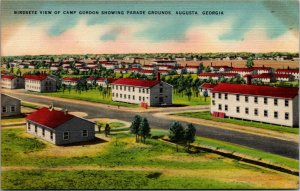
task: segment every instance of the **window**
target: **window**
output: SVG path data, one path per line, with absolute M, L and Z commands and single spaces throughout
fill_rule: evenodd
M 116 85 L 116 90 L 118 90 L 118 85 Z
M 37 125 L 35 125 L 35 133 L 37 133 Z
M 112 93 L 112 97 L 114 97 L 114 93 Z
M 141 96 L 139 96 L 139 101 L 141 101 Z
M 247 106 L 245 109 L 245 114 L 249 114 L 249 108 Z
M 267 117 L 268 117 L 268 111 L 266 110 L 264 110 L 264 116 Z
M 69 138 L 69 132 L 63 132 L 63 140 L 68 140 Z
M 126 99 L 126 94 L 124 94 L 124 98 Z
M 43 127 L 42 131 L 42 135 L 45 136 L 45 129 Z
M 289 100 L 285 100 L 285 106 L 288 107 L 289 105 Z
M 274 99 L 274 105 L 277 106 L 278 104 L 278 99 Z
M 145 101 L 145 97 L 144 96 L 142 100 Z
M 286 112 L 285 115 L 285 120 L 288 120 L 289 118 L 289 113 Z
M 29 122 L 28 125 L 28 130 L 31 130 L 31 127 Z
M 116 93 L 116 97 L 118 98 L 118 93 Z
M 222 110 L 222 105 L 220 104 L 218 104 L 218 109 L 221 110 Z
M 88 137 L 88 130 L 82 130 L 82 137 Z
M 160 88 L 160 93 L 163 93 L 163 88 Z
M 267 104 L 268 102 L 267 98 L 264 98 L 264 104 Z
M 256 97 L 254 97 L 254 103 L 258 103 L 258 98 Z
M 2 108 L 2 112 L 5 113 L 6 113 L 6 107 L 4 105 Z
M 212 97 L 215 98 L 215 93 L 214 94 L 213 92 Z
M 15 112 L 15 106 L 11 106 L 11 112 Z
M 226 101 L 228 98 L 228 94 L 226 93 L 224 96 Z
M 143 87 L 142 92 L 143 93 L 145 93 L 145 89 Z
M 149 93 L 149 89 L 147 89 L 147 95 Z
M 254 115 L 257 116 L 258 116 L 258 109 L 254 109 Z
M 130 97 L 132 96 L 128 95 L 128 99 L 132 98 Z
M 245 102 L 248 102 L 248 96 L 245 96 Z
M 122 98 L 122 94 L 120 94 L 120 98 Z
M 141 88 L 139 88 L 139 93 L 141 93 Z
M 215 105 L 215 100 L 212 100 L 212 104 Z
M 239 113 L 240 111 L 240 107 L 238 107 L 240 106 L 236 107 L 236 112 Z
M 130 92 L 131 91 L 131 87 L 128 87 L 128 91 Z
M 122 86 L 120 86 L 120 90 L 122 90 Z
M 220 92 L 218 95 L 219 100 L 220 98 L 221 100 L 222 95 Z
M 225 105 L 225 111 L 228 111 L 228 105 Z
M 53 132 L 51 130 L 50 135 L 50 139 L 53 140 Z
M 126 91 L 126 86 L 124 86 L 124 91 Z
M 274 118 L 276 118 L 277 120 L 278 116 L 278 112 L 276 111 L 274 111 Z
M 134 101 L 135 97 L 133 94 L 133 99 Z
M 236 95 L 236 101 L 237 101 L 241 100 L 239 99 L 239 95 Z
M 135 88 L 133 86 L 133 91 L 135 91 Z

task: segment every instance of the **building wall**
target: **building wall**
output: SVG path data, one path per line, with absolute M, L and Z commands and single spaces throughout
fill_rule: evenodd
M 20 115 L 21 111 L 21 101 L 18 99 L 8 96 L 4 94 L 1 94 L 1 116 L 11 116 Z
M 1 81 L 1 87 L 9 89 L 25 88 L 23 87 L 25 86 L 24 83 L 25 83 L 23 78 L 17 77 L 16 77 L 11 80 L 6 78 L 2 78 Z
M 277 98 L 277 105 L 274 105 L 274 97 L 267 97 L 257 96 L 257 103 L 254 102 L 255 96 L 248 96 L 248 102 L 245 101 L 245 95 L 239 95 L 239 102 L 236 98 L 236 94 L 227 94 L 228 100 L 225 99 L 225 93 L 221 93 L 221 98 L 219 98 L 219 93 L 215 93 L 211 98 L 211 113 L 216 112 L 224 112 L 226 117 L 231 117 L 250 120 L 268 123 L 281 125 L 288 126 L 294 126 L 296 121 L 294 119 L 298 109 L 298 107 L 295 107 L 296 101 L 291 99 Z M 285 118 L 285 113 L 289 113 L 289 118 L 287 121 Z M 278 116 L 276 119 L 274 116 L 274 112 L 278 112 Z M 269 115 L 265 116 L 264 117 L 264 113 L 265 109 Z M 285 107 L 285 100 L 287 100 L 289 104 Z M 264 103 L 264 98 L 268 99 L 267 100 L 267 104 Z M 254 112 L 256 108 L 258 112 L 257 116 Z M 245 112 L 246 108 L 248 108 L 248 114 Z M 227 105 L 228 109 L 226 112 L 225 105 Z M 237 112 L 237 107 L 239 107 L 239 112 Z M 219 109 L 219 105 L 221 105 L 221 109 Z
M 51 143 L 55 144 L 56 140 L 55 130 L 47 127 L 45 127 L 31 121 L 28 121 L 27 119 L 26 126 L 26 132 L 31 134 L 37 137 L 47 141 Z M 43 128 L 45 133 L 43 136 Z M 51 136 L 51 131 L 52 133 L 52 139 Z
M 39 80 L 25 79 L 25 90 L 33 91 L 38 92 L 51 92 L 56 91 L 56 82 L 55 80 L 51 78 L 51 79 L 47 77 L 47 78 L 41 81 Z
M 172 86 L 164 82 L 161 82 L 162 86 L 159 84 L 150 88 L 142 87 L 131 86 L 119 85 L 113 85 L 112 90 L 112 100 L 115 101 L 124 102 L 128 103 L 139 104 L 142 102 L 146 102 L 149 106 L 153 106 L 160 105 L 159 101 L 159 97 L 163 97 L 164 99 L 163 103 L 161 104 L 171 105 L 172 103 Z M 163 93 L 161 95 L 160 92 L 160 87 L 164 88 L 163 89 Z
M 55 133 L 56 139 L 55 144 L 60 145 L 68 144 L 73 143 L 87 141 L 93 140 L 95 137 L 95 124 L 82 118 L 74 117 L 74 118 L 55 128 Z M 69 138 L 68 140 L 64 140 L 63 137 L 63 132 L 69 132 Z M 83 129 L 88 131 L 88 135 L 87 137 L 83 137 L 82 134 Z

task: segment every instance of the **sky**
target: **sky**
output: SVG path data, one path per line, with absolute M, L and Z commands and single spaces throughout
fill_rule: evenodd
M 207 52 L 270 52 L 274 51 L 287 52 L 299 52 L 299 2 L 295 0 L 226 0 L 170 1 L 95 1 L 66 0 L 62 1 L 21 1 L 1 0 L 1 55 L 5 56 L 12 55 L 69 54 L 102 54 L 125 53 L 187 53 L 192 52 L 196 53 Z M 101 11 L 124 11 L 124 15 L 104 15 Z M 197 11 L 198 15 L 177 15 L 175 11 Z M 169 11 L 172 15 L 157 15 L 149 14 L 149 11 Z M 37 14 L 15 14 L 15 11 L 37 11 Z M 127 14 L 127 11 L 145 11 L 146 15 Z M 207 11 L 218 11 L 224 14 L 212 15 L 202 14 Z M 100 14 L 79 14 L 85 11 L 98 11 Z M 40 11 L 52 11 L 52 14 L 40 14 Z M 75 15 L 67 13 L 71 11 L 76 11 Z

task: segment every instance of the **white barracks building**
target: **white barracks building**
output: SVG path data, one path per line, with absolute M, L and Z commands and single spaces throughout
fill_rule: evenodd
M 132 79 L 128 78 L 121 78 L 117 80 L 112 83 L 112 100 L 115 101 L 130 103 L 136 104 L 145 103 L 149 106 L 170 105 L 172 104 L 172 89 L 173 87 L 169 84 L 159 80 L 161 75 L 157 74 L 157 79 L 155 80 Z
M 225 117 L 242 119 L 286 126 L 295 127 L 299 125 L 299 119 L 298 92 L 299 88 L 288 88 L 267 86 L 263 86 L 247 84 L 234 84 L 220 83 L 212 89 L 211 108 L 211 114 L 216 117 Z

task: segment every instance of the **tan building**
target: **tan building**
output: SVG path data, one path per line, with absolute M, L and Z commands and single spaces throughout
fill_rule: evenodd
M 299 88 L 288 88 L 267 86 L 263 86 L 247 84 L 234 84 L 220 83 L 212 89 L 211 106 L 211 115 L 218 117 L 223 117 L 236 118 L 246 120 L 262 122 L 286 126 L 295 127 L 299 125 L 299 117 L 298 94 Z
M 13 74 L 5 74 L 7 75 L 2 75 L 1 78 L 1 86 L 2 88 L 13 89 L 24 88 L 24 79 L 20 77 L 12 75 Z
M 294 76 L 296 78 L 294 79 L 299 79 L 299 69 L 277 69 L 276 72 L 278 74 L 290 74 Z
M 85 119 L 77 117 L 68 113 L 67 111 L 59 111 L 54 109 L 50 109 L 45 107 L 34 112 L 26 117 L 26 122 L 27 132 L 37 137 L 57 145 L 62 145 L 80 142 L 90 141 L 95 138 L 95 124 Z
M 1 94 L 1 117 L 6 116 L 16 116 L 21 114 L 21 101 L 19 99 L 5 94 Z
M 52 92 L 56 91 L 56 87 L 57 83 L 56 78 L 50 76 L 44 73 L 37 75 L 35 75 L 27 74 L 23 76 L 25 80 L 25 90 L 39 92 Z
M 112 83 L 112 100 L 114 101 L 130 103 L 136 104 L 147 103 L 148 107 L 149 106 L 172 105 L 172 86 L 160 80 L 159 74 L 156 80 L 131 79 L 127 78 L 122 78 L 117 80 Z

